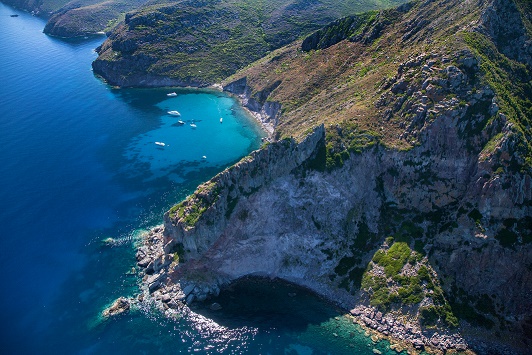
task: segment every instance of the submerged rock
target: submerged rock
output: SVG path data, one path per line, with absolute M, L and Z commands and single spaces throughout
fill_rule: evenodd
M 211 304 L 210 309 L 214 311 L 217 311 L 222 309 L 222 307 L 219 303 L 215 302 Z
M 105 309 L 102 313 L 103 317 L 108 318 L 112 317 L 117 316 L 125 312 L 129 311 L 131 302 L 130 301 L 130 300 L 124 297 L 120 297 L 109 307 Z
M 105 246 L 112 246 L 116 245 L 116 240 L 114 238 L 110 237 L 107 238 L 102 240 L 102 244 Z

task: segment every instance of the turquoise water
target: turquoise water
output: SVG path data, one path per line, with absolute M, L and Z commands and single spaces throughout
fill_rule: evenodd
M 96 55 L 93 50 L 104 38 L 65 42 L 42 35 L 43 21 L 0 4 L 0 145 L 0 227 L 0 267 L 3 282 L 0 297 L 0 312 L 3 323 L 0 341 L 1 353 L 16 354 L 76 353 L 85 354 L 120 353 L 203 353 L 372 354 L 373 347 L 392 354 L 384 342 L 374 344 L 333 306 L 294 286 L 262 281 L 245 282 L 222 294 L 219 302 L 225 304 L 222 311 L 212 314 L 206 305 L 196 304 L 192 313 L 176 322 L 164 319 L 152 310 L 135 311 L 112 321 L 103 321 L 99 315 L 116 297 L 136 294 L 138 279 L 125 274 L 134 264 L 134 247 L 131 241 L 149 227 L 161 223 L 163 212 L 190 193 L 200 184 L 260 145 L 261 132 L 232 99 L 216 92 L 166 89 L 113 89 L 94 76 L 89 66 Z M 100 241 L 108 236 L 125 241 L 120 247 L 103 247 Z M 167 115 L 169 110 L 180 110 L 181 117 Z M 167 97 L 169 91 L 177 91 L 178 97 Z

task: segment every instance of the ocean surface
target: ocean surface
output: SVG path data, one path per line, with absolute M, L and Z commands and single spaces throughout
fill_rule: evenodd
M 43 20 L 0 4 L 0 270 L 1 274 L 0 309 L 1 321 L 0 352 L 4 354 L 149 354 L 153 353 L 296 354 L 372 354 L 375 348 L 385 354 L 395 354 L 386 342 L 374 343 L 332 305 L 293 285 L 263 280 L 245 280 L 222 293 L 218 301 L 225 308 L 217 312 L 210 311 L 206 305 L 194 305 L 192 314 L 175 321 L 166 320 L 153 310 L 134 311 L 113 320 L 103 320 L 99 314 L 119 296 L 134 296 L 138 289 L 138 277 L 125 274 L 135 265 L 134 242 L 146 229 L 161 223 L 164 211 L 194 191 L 195 187 L 258 147 L 264 134 L 231 97 L 212 91 L 165 89 L 113 89 L 92 74 L 91 65 L 96 56 L 94 49 L 103 41 L 102 37 L 68 41 L 48 37 L 41 32 L 45 24 Z M 119 247 L 106 247 L 100 242 L 109 236 L 122 241 Z M 170 110 L 180 110 L 180 118 L 166 114 Z M 171 90 L 178 93 L 174 98 L 166 96 Z

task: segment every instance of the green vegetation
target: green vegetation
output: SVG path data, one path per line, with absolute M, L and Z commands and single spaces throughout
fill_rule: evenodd
M 383 267 L 387 277 L 391 277 L 399 273 L 400 271 L 406 263 L 411 253 L 411 250 L 407 244 L 403 242 L 396 242 L 386 251 L 380 250 L 376 252 L 372 260 L 378 265 Z
M 387 250 L 379 249 L 372 258 L 372 262 L 365 271 L 361 280 L 361 288 L 369 293 L 371 305 L 385 311 L 393 307 L 404 305 L 413 305 L 421 303 L 426 297 L 432 300 L 431 305 L 420 308 L 420 317 L 424 326 L 433 327 L 440 323 L 450 327 L 458 327 L 458 320 L 444 296 L 443 291 L 434 273 L 427 265 L 427 260 L 415 251 L 412 251 L 406 242 L 394 242 Z M 408 262 L 416 272 L 403 273 L 403 269 Z M 384 275 L 375 273 L 373 265 L 384 269 Z M 393 239 L 387 238 L 387 244 L 391 243 Z
M 431 306 L 421 308 L 420 313 L 421 321 L 423 325 L 430 327 L 435 326 L 439 320 L 448 326 L 454 328 L 459 326 L 459 320 L 453 312 L 450 305 L 447 303 L 441 306 L 429 305 Z
M 336 18 L 378 8 L 387 7 L 404 2 L 404 0 L 345 0 L 329 2 L 327 6 L 320 2 L 312 2 L 308 4 L 286 0 L 225 0 L 221 1 L 205 0 L 200 4 L 190 1 L 177 3 L 162 0 L 156 4 L 151 4 L 126 17 L 125 26 L 119 26 L 109 40 L 99 52 L 100 56 L 96 61 L 107 62 L 114 62 L 113 70 L 118 69 L 125 77 L 140 73 L 150 73 L 156 76 L 164 76 L 180 80 L 184 83 L 203 86 L 218 82 L 272 51 L 320 28 Z M 112 82 L 115 77 L 114 73 L 105 73 L 103 62 L 93 66 L 98 72 Z M 127 43 L 135 43 L 135 48 L 131 47 Z M 279 73 L 286 68 L 278 67 Z
M 532 243 L 532 218 L 528 216 L 520 219 L 510 218 L 503 220 L 503 225 L 498 231 L 495 237 L 503 247 L 512 248 L 519 244 L 523 244 Z
M 459 302 L 451 302 L 451 306 L 454 312 L 459 318 L 464 320 L 473 325 L 483 327 L 488 329 L 492 329 L 495 324 L 493 320 L 483 315 L 477 311 L 474 307 L 470 305 L 466 302 L 463 303 Z
M 234 198 L 228 196 L 227 201 L 227 209 L 225 215 L 226 218 L 229 219 L 233 211 L 237 204 L 239 199 L 238 197 Z
M 194 226 L 205 211 L 219 199 L 220 189 L 219 183 L 213 180 L 210 181 L 199 186 L 195 193 L 191 195 L 186 199 L 178 204 L 173 206 L 168 212 L 170 218 L 176 220 L 181 220 L 186 226 L 190 227 Z
M 465 41 L 481 59 L 480 64 L 480 69 L 482 73 L 482 82 L 489 85 L 495 90 L 500 108 L 515 125 L 514 133 L 518 138 L 511 154 L 515 153 L 524 160 L 524 164 L 511 164 L 519 169 L 527 170 L 532 169 L 532 133 L 529 129 L 532 125 L 532 75 L 526 66 L 503 55 L 489 38 L 477 32 L 465 32 L 461 34 Z
M 170 252 L 174 254 L 173 261 L 174 262 L 176 263 L 183 262 L 183 257 L 185 252 L 184 247 L 185 246 L 181 243 L 177 243 Z
M 349 158 L 349 153 L 359 154 L 364 150 L 376 145 L 379 141 L 379 137 L 377 133 L 367 130 L 363 130 L 359 129 L 357 124 L 349 122 L 345 122 L 340 125 L 332 126 L 326 131 L 326 167 L 329 171 L 343 166 L 345 160 Z
M 53 13 L 45 27 L 44 32 L 53 36 L 66 37 L 78 37 L 92 35 L 104 31 L 109 31 L 120 21 L 124 19 L 125 13 L 139 7 L 143 4 L 144 0 L 83 0 L 78 1 L 74 4 L 62 0 L 56 1 L 43 0 L 40 4 L 34 5 L 47 14 Z M 26 4 L 31 7 L 32 5 Z
M 359 35 L 375 22 L 378 12 L 379 11 L 369 11 L 359 15 L 346 17 L 335 21 L 329 24 L 304 40 L 302 46 L 302 50 L 307 52 L 313 50 L 325 49 L 345 39 L 355 40 L 355 36 Z
M 188 199 L 174 206 L 169 210 L 169 214 L 170 218 L 175 219 L 180 219 L 188 226 L 194 226 L 199 219 L 202 214 L 206 211 L 207 207 L 203 206 L 198 206 L 198 204 L 193 202 L 191 203 Z

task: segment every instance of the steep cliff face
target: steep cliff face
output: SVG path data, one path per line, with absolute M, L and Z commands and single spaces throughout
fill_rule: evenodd
M 289 139 L 270 144 L 206 184 L 184 202 L 174 207 L 165 217 L 167 251 L 183 243 L 186 262 L 172 272 L 174 279 L 195 278 L 198 270 L 210 270 L 216 283 L 251 274 L 279 277 L 305 285 L 353 310 L 358 320 L 380 332 L 412 341 L 419 348 L 433 346 L 440 349 L 463 348 L 465 343 L 481 353 L 501 352 L 508 346 L 511 352 L 527 353 L 532 340 L 532 213 L 530 65 L 528 59 L 530 36 L 519 2 L 500 0 L 480 2 L 478 7 L 458 1 L 418 2 L 376 15 L 338 22 L 303 41 L 277 51 L 239 75 L 225 87 L 260 112 L 267 102 L 277 102 L 283 115 L 274 115 L 276 137 L 297 136 L 302 148 Z M 411 319 L 415 332 L 403 333 L 382 320 L 390 316 Z M 520 21 L 510 32 L 515 41 L 505 43 L 501 21 L 511 18 Z M 400 36 L 404 48 L 392 54 L 379 49 Z M 451 329 L 463 336 L 452 335 L 450 343 L 445 334 Z M 461 28 L 454 37 L 439 37 Z M 358 68 L 355 62 L 364 62 L 370 69 Z M 367 313 L 362 306 L 376 309 Z M 322 76 L 327 70 L 334 78 Z M 344 31 L 337 37 L 334 28 Z
M 195 196 L 165 216 L 165 231 L 170 241 L 184 244 L 187 260 L 173 277 L 184 279 L 197 273 L 189 271 L 205 268 L 216 275 L 215 279 L 227 281 L 247 275 L 263 275 L 283 278 L 308 287 L 350 309 L 360 304 L 375 306 L 385 312 L 399 310 L 417 318 L 433 301 L 426 292 L 421 294 L 415 310 L 407 310 L 408 301 L 399 299 L 381 302 L 375 299 L 376 287 L 364 289 L 362 277 L 377 279 L 378 263 L 373 261 L 379 249 L 388 250 L 393 242 L 385 239 L 392 236 L 398 241 L 406 241 L 413 254 L 417 253 L 420 265 L 426 264 L 437 273 L 446 298 L 442 305 L 450 303 L 457 317 L 477 326 L 495 326 L 519 332 L 513 345 L 523 346 L 532 307 L 530 299 L 532 280 L 532 246 L 523 239 L 507 246 L 496 238 L 504 222 L 512 218 L 521 225 L 517 231 L 520 239 L 530 238 L 530 207 L 515 205 L 520 201 L 530 201 L 532 192 L 530 175 L 515 177 L 520 181 L 513 187 L 507 188 L 488 182 L 479 168 L 477 156 L 464 154 L 463 142 L 451 131 L 441 130 L 435 125 L 433 134 L 449 144 L 435 149 L 424 145 L 407 152 L 398 152 L 378 146 L 348 158 L 342 167 L 331 172 L 313 170 L 309 166 L 323 167 L 324 141 L 320 141 L 313 154 L 303 154 L 313 158 L 300 165 L 286 165 L 284 152 L 264 159 L 267 150 L 241 163 L 208 184 L 216 184 L 206 194 L 201 186 Z M 190 226 L 186 220 L 196 206 L 202 206 L 198 219 Z M 205 194 L 216 201 L 213 205 L 199 203 Z M 387 295 L 395 294 L 393 287 L 383 286 Z M 407 274 L 409 262 L 398 268 Z M 280 168 L 284 173 L 263 174 Z M 475 338 L 468 338 L 467 332 L 462 335 L 475 345 Z M 475 211 L 482 215 L 481 221 L 475 220 Z M 430 177 L 425 181 L 419 179 L 420 174 Z M 488 220 L 491 231 L 484 230 Z M 420 326 L 421 332 L 431 328 Z M 442 319 L 440 326 L 447 326 Z
M 183 244 L 189 256 L 198 256 L 207 251 L 227 227 L 232 215 L 236 213 L 235 209 L 238 204 L 248 196 L 252 195 L 272 181 L 287 174 L 299 166 L 316 152 L 319 143 L 323 144 L 324 134 L 324 127 L 319 127 L 302 142 L 298 144 L 292 139 L 287 139 L 269 144 L 249 156 L 225 171 L 219 174 L 210 181 L 199 187 L 196 193 L 174 207 L 164 216 L 165 226 L 165 233 L 171 238 L 172 244 L 179 243 Z M 194 237 L 199 233 L 203 238 Z M 199 221 L 208 221 L 203 224 Z
M 3 2 L 11 6 L 24 10 L 28 11 L 34 14 L 41 15 L 46 15 L 46 10 L 42 0 L 7 0 Z

